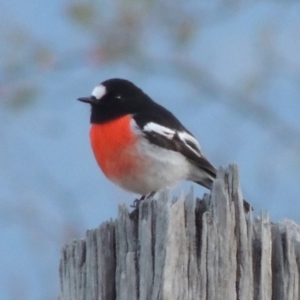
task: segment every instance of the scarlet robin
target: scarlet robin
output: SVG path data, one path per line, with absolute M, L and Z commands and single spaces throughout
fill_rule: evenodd
M 171 186 L 182 180 L 191 180 L 211 190 L 212 181 L 216 178 L 216 169 L 204 156 L 196 139 L 181 123 L 172 113 L 154 101 L 138 87 L 128 80 L 120 79 L 109 79 L 96 86 L 93 90 L 91 96 L 77 99 L 91 105 L 91 121 L 90 137 L 92 147 L 96 161 L 107 178 L 124 189 L 142 195 L 142 199 L 153 195 L 158 191 Z

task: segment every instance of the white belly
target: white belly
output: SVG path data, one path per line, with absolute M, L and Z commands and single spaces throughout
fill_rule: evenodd
M 189 176 L 190 166 L 188 161 L 178 152 L 167 150 L 155 145 L 150 145 L 147 140 L 140 144 L 137 154 L 137 159 L 141 161 L 142 165 L 141 172 L 132 172 L 127 174 L 127 176 L 120 181 L 116 179 L 110 179 L 123 188 L 138 194 L 145 195 L 168 187 L 172 187 L 180 181 L 188 178 Z

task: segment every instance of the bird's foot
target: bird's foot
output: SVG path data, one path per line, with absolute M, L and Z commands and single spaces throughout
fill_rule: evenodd
M 132 205 L 129 206 L 135 209 L 137 209 L 139 206 L 140 202 L 146 199 L 152 198 L 154 196 L 156 192 L 152 192 L 148 195 L 143 195 L 140 199 L 136 199 L 134 200 Z
M 136 199 L 134 200 L 132 205 L 129 206 L 133 208 L 136 209 L 139 207 L 139 203 L 145 199 L 146 197 L 144 194 L 140 199 Z

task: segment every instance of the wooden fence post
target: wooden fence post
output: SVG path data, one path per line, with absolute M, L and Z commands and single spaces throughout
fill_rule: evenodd
M 61 287 L 60 300 L 133 300 L 137 299 L 146 300 L 192 300 L 196 299 L 205 300 L 300 300 L 299 284 L 300 256 L 300 230 L 298 225 L 291 221 L 285 221 L 275 224 L 270 221 L 268 214 L 262 214 L 253 221 L 252 214 L 245 214 L 243 206 L 243 198 L 239 185 L 237 165 L 230 165 L 226 170 L 220 169 L 213 185 L 211 195 L 205 195 L 203 199 L 194 199 L 193 193 L 173 199 L 166 193 L 162 193 L 159 200 L 146 200 L 141 203 L 138 210 L 129 213 L 125 205 L 120 206 L 118 218 L 101 224 L 97 229 L 87 231 L 87 236 L 83 239 L 74 241 L 63 247 L 60 265 L 60 275 Z

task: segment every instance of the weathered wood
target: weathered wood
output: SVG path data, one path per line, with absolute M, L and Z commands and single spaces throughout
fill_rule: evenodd
M 107 300 L 118 299 L 122 300 L 149 299 L 180 300 L 184 299 L 217 300 L 250 300 L 255 299 L 268 300 L 300 300 L 299 282 L 300 258 L 300 229 L 298 225 L 288 220 L 275 224 L 271 222 L 268 214 L 264 213 L 254 220 L 251 214 L 244 214 L 243 198 L 239 185 L 238 171 L 236 165 L 232 165 L 225 171 L 220 169 L 210 195 L 205 195 L 203 199 L 194 199 L 192 190 L 185 198 L 182 194 L 178 199 L 172 199 L 167 193 L 163 193 L 158 201 L 150 200 L 143 201 L 135 212 L 129 213 L 125 205 L 120 206 L 118 219 L 101 224 L 98 229 L 88 231 L 85 239 L 74 241 L 63 248 L 60 266 L 61 291 L 60 300 Z

